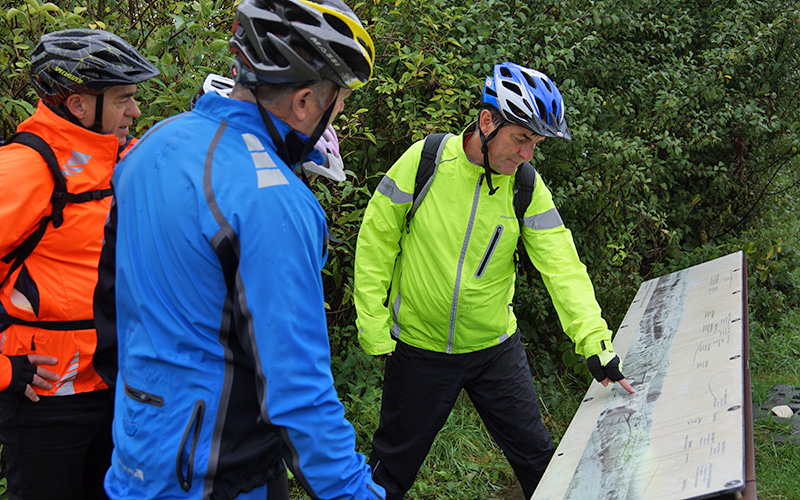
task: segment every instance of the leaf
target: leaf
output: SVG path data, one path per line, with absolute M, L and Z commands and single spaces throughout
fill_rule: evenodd
M 6 11 L 6 19 L 10 21 L 13 18 L 19 16 L 24 16 L 24 15 L 19 9 L 13 8 L 11 8 Z

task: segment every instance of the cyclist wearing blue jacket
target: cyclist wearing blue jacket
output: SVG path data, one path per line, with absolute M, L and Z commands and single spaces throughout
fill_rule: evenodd
M 321 276 L 326 257 L 327 226 L 324 211 L 307 185 L 293 173 L 293 167 L 305 160 L 324 161 L 313 145 L 342 106 L 343 99 L 370 79 L 374 54 L 373 42 L 354 13 L 340 0 L 272 0 L 268 6 L 259 0 L 241 1 L 229 46 L 235 57 L 232 70 L 236 83 L 229 99 L 212 92 L 201 97 L 192 111 L 156 124 L 117 169 L 114 178 L 116 200 L 107 229 L 96 303 L 105 347 L 115 312 L 119 347 L 114 426 L 115 451 L 104 485 L 111 498 L 288 499 L 287 465 L 313 499 L 382 499 L 385 491 L 371 480 L 371 469 L 355 450 L 355 432 L 345 418 L 333 384 Z M 107 302 L 116 292 L 116 308 Z

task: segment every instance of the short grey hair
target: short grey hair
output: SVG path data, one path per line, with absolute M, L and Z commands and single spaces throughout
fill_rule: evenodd
M 265 105 L 275 105 L 288 96 L 293 91 L 299 88 L 308 88 L 312 89 L 315 99 L 322 109 L 326 109 L 331 103 L 331 99 L 338 87 L 336 83 L 326 79 L 322 79 L 308 85 L 298 86 L 292 86 L 264 83 L 258 86 L 256 90 L 256 97 Z
M 495 126 L 499 126 L 503 124 L 506 120 L 501 113 L 497 108 L 491 105 L 484 105 L 483 109 L 490 111 L 493 122 Z

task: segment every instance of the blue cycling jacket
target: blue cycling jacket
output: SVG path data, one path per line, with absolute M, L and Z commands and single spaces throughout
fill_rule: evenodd
M 363 456 L 355 452 L 355 435 L 333 386 L 321 274 L 326 258 L 327 227 L 324 212 L 313 194 L 277 154 L 256 105 L 208 93 L 199 100 L 194 110 L 157 124 L 117 168 L 114 178 L 116 233 L 116 309 L 119 346 L 114 433 L 115 450 L 105 484 L 111 498 L 266 499 L 266 483 L 289 467 L 314 499 L 382 499 L 385 491 L 371 480 L 371 471 Z M 292 132 L 287 124 L 272 116 L 281 136 Z

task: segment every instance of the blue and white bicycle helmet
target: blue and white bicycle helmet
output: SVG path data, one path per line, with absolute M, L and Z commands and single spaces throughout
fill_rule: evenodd
M 494 66 L 493 76 L 487 77 L 483 91 L 483 102 L 495 107 L 506 120 L 524 127 L 541 136 L 571 139 L 565 118 L 564 102 L 560 92 L 553 81 L 546 74 L 509 62 L 504 62 Z

